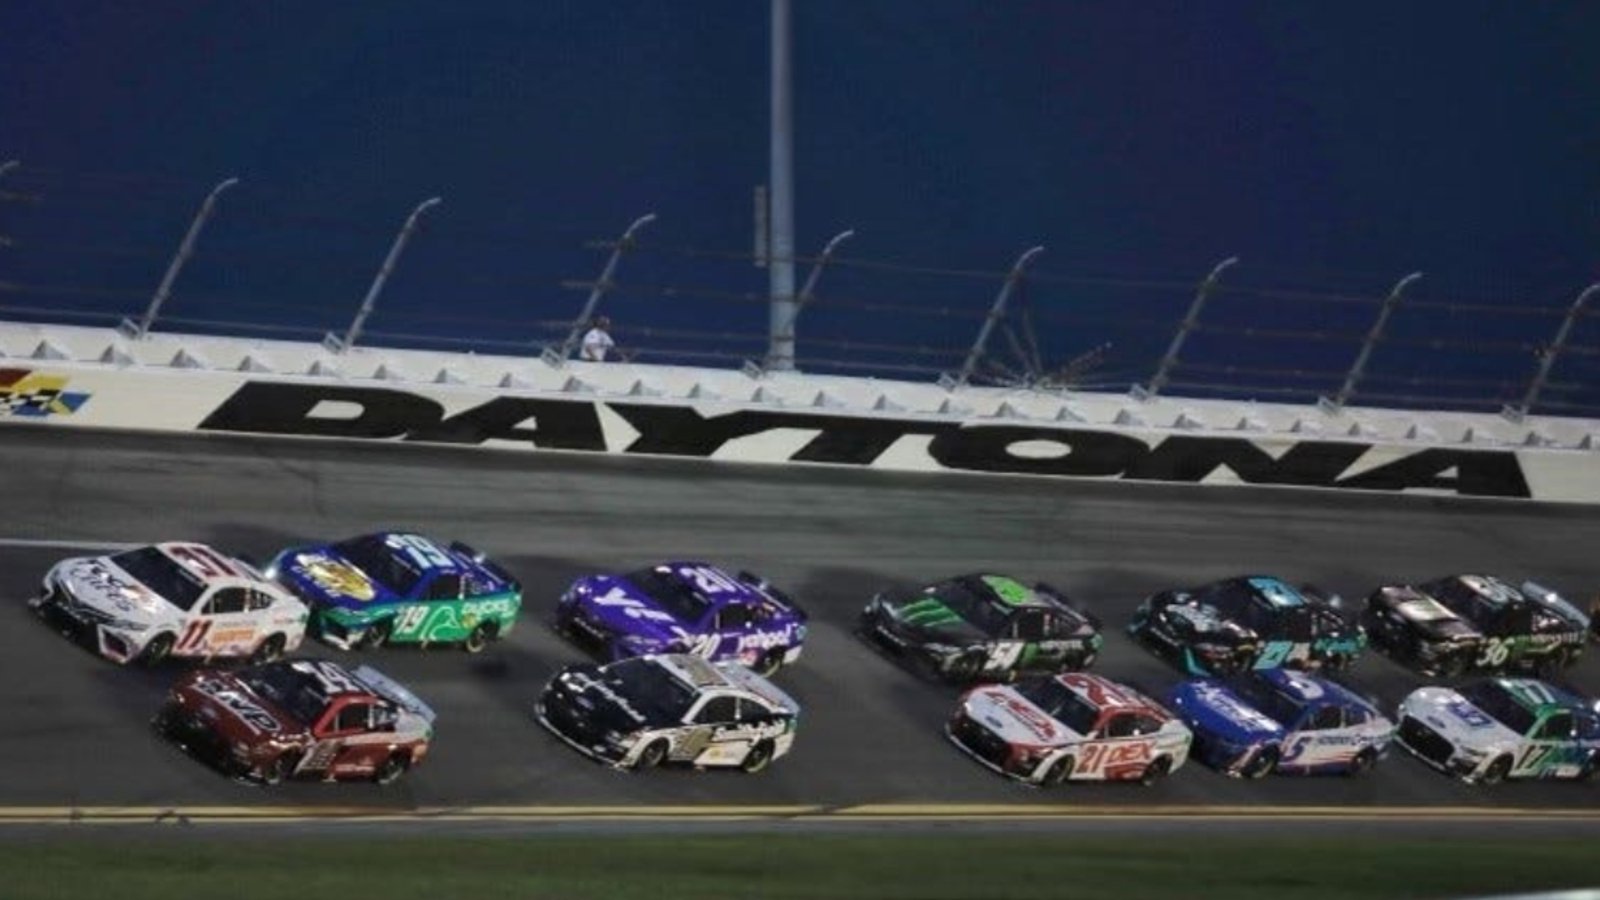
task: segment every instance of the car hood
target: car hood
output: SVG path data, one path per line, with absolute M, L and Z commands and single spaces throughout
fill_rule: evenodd
M 1194 679 L 1180 684 L 1171 691 L 1168 700 L 1182 718 L 1198 730 L 1233 743 L 1256 743 L 1281 739 L 1286 733 L 1285 727 L 1253 706 L 1223 683 L 1214 679 Z
M 281 708 L 253 691 L 233 674 L 214 670 L 203 670 L 185 677 L 174 690 L 194 717 L 231 741 L 255 744 L 267 741 L 293 739 L 305 734 L 307 727 Z
M 963 702 L 963 709 L 968 717 L 982 724 L 1013 745 L 1047 746 L 1060 746 L 1083 740 L 1084 736 L 1075 732 L 1010 688 L 1001 686 L 985 686 L 970 691 Z
M 297 595 L 313 605 L 358 610 L 399 602 L 402 598 L 329 547 L 313 547 L 283 552 L 273 563 L 278 578 L 292 587 Z
M 1458 615 L 1430 596 L 1414 590 L 1385 590 L 1379 594 L 1377 599 L 1381 606 L 1394 612 L 1416 631 L 1434 640 L 1468 642 L 1482 639 L 1482 632 L 1470 622 Z
M 935 595 L 923 593 L 907 598 L 881 597 L 882 605 L 892 619 L 902 630 L 918 636 L 926 643 L 942 643 L 960 646 L 985 642 L 989 637 L 953 610 Z
M 577 601 L 589 617 L 614 633 L 632 635 L 667 643 L 690 636 L 690 629 L 698 623 L 685 623 L 663 607 L 651 596 L 624 577 L 612 575 L 598 575 L 582 579 L 573 586 Z
M 180 612 L 177 608 L 105 557 L 65 559 L 52 570 L 58 584 L 64 587 L 75 602 L 106 617 L 133 621 L 148 624 L 164 620 Z
M 1423 722 L 1459 746 L 1481 749 L 1515 746 L 1522 739 L 1516 733 L 1491 717 L 1453 690 L 1440 687 L 1425 687 L 1411 693 L 1401 705 L 1401 716 L 1408 715 Z
M 678 724 L 663 721 L 650 710 L 637 705 L 605 680 L 598 668 L 590 665 L 576 665 L 563 670 L 552 682 L 552 694 L 555 701 L 569 705 L 577 714 L 606 730 L 629 733 L 643 729 Z
M 1206 640 L 1219 640 L 1229 644 L 1247 643 L 1258 639 L 1258 635 L 1253 631 L 1228 618 L 1214 606 L 1197 600 L 1188 593 L 1177 592 L 1156 596 L 1153 606 L 1170 619 L 1184 621 L 1198 638 Z

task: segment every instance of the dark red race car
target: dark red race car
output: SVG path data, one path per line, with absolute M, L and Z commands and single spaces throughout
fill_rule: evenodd
M 153 723 L 156 730 L 192 754 L 232 775 L 269 785 L 300 777 L 325 780 L 364 779 L 383 784 L 396 780 L 425 756 L 432 738 L 434 712 L 403 687 L 368 666 L 351 671 L 325 660 L 292 660 L 233 670 L 198 670 L 179 679 Z

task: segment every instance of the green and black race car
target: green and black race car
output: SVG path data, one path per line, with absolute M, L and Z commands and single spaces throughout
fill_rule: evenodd
M 1024 674 L 1083 670 L 1093 663 L 1103 643 L 1099 620 L 1070 601 L 1062 592 L 1042 583 L 1031 587 L 1006 575 L 977 573 L 950 578 L 907 593 L 888 591 L 878 593 L 860 614 L 860 634 L 887 652 L 924 666 L 943 679 L 959 683 L 1011 679 Z

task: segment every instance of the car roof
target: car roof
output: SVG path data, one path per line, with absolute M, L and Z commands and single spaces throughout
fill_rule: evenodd
M 203 543 L 188 541 L 166 541 L 152 546 L 194 578 L 209 587 L 223 585 L 261 587 L 275 587 L 264 575 L 253 566 L 230 554 Z
M 1256 675 L 1271 683 L 1274 687 L 1302 705 L 1315 707 L 1329 705 L 1355 706 L 1376 711 L 1376 707 L 1364 698 L 1335 681 L 1288 668 L 1257 671 Z
M 1170 717 L 1167 711 L 1137 689 L 1103 677 L 1085 672 L 1073 672 L 1056 675 L 1054 679 L 1071 690 L 1092 707 L 1101 712 L 1120 710 L 1143 712 L 1165 719 Z

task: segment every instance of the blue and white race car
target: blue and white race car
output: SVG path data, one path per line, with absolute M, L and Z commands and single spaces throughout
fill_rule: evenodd
M 555 616 L 556 630 L 610 660 L 653 654 L 683 653 L 711 660 L 736 659 L 761 674 L 769 675 L 799 659 L 806 632 L 807 616 L 788 595 L 747 571 L 734 575 L 707 563 L 679 561 L 659 564 L 621 575 L 599 574 L 579 578 L 560 599 Z
M 1257 778 L 1274 771 L 1285 774 L 1341 773 L 1357 775 L 1371 768 L 1386 753 L 1396 727 L 1371 702 L 1336 682 L 1310 674 L 1281 668 L 1257 671 L 1225 680 L 1202 678 L 1182 682 L 1169 693 L 1168 704 L 1195 734 L 1194 757 L 1232 777 Z

